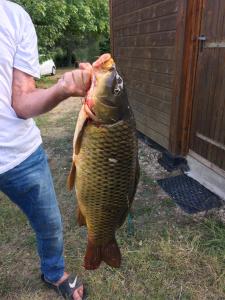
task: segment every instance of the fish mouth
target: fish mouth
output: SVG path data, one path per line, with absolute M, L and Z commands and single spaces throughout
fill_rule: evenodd
M 94 91 L 97 85 L 97 77 L 99 73 L 104 73 L 112 71 L 116 71 L 115 64 L 115 63 L 111 55 L 112 54 L 107 53 L 102 55 L 92 64 L 92 71 L 93 69 L 92 76 L 92 83 L 90 88 L 86 96 L 83 100 L 83 105 L 84 103 L 86 113 L 88 114 L 89 118 L 97 122 L 101 121 L 99 120 L 98 120 L 95 112 L 93 108 L 94 108 L 95 104 L 96 103 L 94 98 L 93 97 Z M 102 101 L 102 106 L 103 106 L 114 109 L 114 105 L 113 107 L 108 101 Z M 110 78 L 109 87 L 112 83 Z M 116 93 L 118 91 L 114 91 L 116 95 Z

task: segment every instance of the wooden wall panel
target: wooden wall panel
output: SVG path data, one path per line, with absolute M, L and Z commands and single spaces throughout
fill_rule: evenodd
M 178 5 L 179 0 L 111 0 L 111 34 L 113 42 L 113 54 L 120 72 L 125 80 L 128 92 L 129 99 L 134 111 L 138 129 L 147 136 L 166 148 L 170 147 L 169 146 L 171 107 L 176 69 L 176 59 L 175 54 Z

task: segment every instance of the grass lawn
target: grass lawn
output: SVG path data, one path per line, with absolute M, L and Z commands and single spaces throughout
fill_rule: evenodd
M 199 300 L 207 299 L 218 300 L 225 299 L 225 226 L 217 211 L 207 214 L 201 214 L 190 216 L 182 213 L 156 183 L 156 179 L 168 175 L 157 163 L 158 152 L 140 142 L 140 153 L 141 179 L 133 207 L 133 214 L 134 234 L 129 234 L 127 222 L 118 232 L 117 237 L 123 257 L 122 267 L 118 269 L 112 269 L 104 264 L 96 271 L 85 271 L 82 265 L 86 246 L 86 229 L 77 227 L 75 216 L 76 201 L 73 193 L 67 192 L 66 181 L 70 167 L 72 151 L 72 142 L 75 124 L 80 107 L 80 99 L 71 98 L 61 104 L 51 112 L 37 118 L 36 121 L 42 133 L 44 145 L 48 155 L 58 199 L 64 222 L 65 254 L 68 271 L 80 273 L 87 287 L 88 299 L 95 300 L 145 299 L 154 300 L 166 299 Z M 0 299 L 41 300 L 59 299 L 54 292 L 48 290 L 41 282 L 39 278 L 39 263 L 35 247 L 35 238 L 25 217 L 4 195 L 0 193 Z M 38 82 L 38 86 L 45 87 L 50 86 L 60 76 L 59 71 L 56 77 L 47 77 Z

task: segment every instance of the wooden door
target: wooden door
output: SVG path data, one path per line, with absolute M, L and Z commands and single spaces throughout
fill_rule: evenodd
M 192 117 L 190 143 L 190 149 L 197 154 L 211 162 L 225 171 L 225 0 L 203 0 L 203 8 L 201 25 L 200 44 L 197 64 L 195 85 L 194 90 L 193 108 Z

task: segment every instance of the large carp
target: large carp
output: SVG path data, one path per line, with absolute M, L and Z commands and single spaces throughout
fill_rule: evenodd
M 78 202 L 77 214 L 79 226 L 86 225 L 88 230 L 88 243 L 84 263 L 85 268 L 91 270 L 98 268 L 102 261 L 113 267 L 119 267 L 121 263 L 121 254 L 115 238 L 115 231 L 123 224 L 130 209 L 135 194 L 139 176 L 138 151 L 134 117 L 126 95 L 122 79 L 118 74 L 113 60 L 110 54 L 104 54 L 92 66 L 92 85 L 83 102 L 83 105 L 79 114 L 74 137 L 72 166 L 68 180 L 69 189 L 73 189 L 74 183 Z

